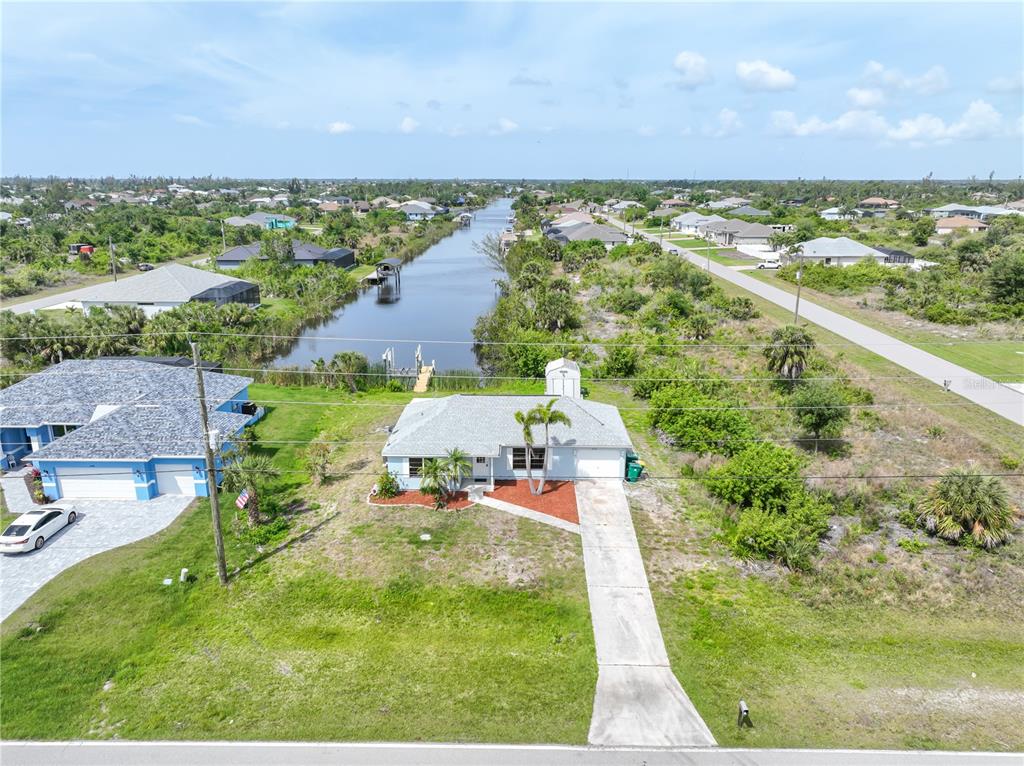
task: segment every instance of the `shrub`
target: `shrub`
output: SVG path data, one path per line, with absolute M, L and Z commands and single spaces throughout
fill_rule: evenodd
M 606 305 L 613 311 L 620 314 L 633 313 L 640 310 L 648 300 L 648 297 L 634 289 L 626 287 L 618 289 L 608 294 L 605 299 Z
M 386 469 L 385 469 L 378 478 L 377 485 L 377 496 L 384 498 L 392 498 L 397 496 L 401 490 L 399 482 L 396 476 Z
M 740 409 L 729 409 L 727 403 L 705 394 L 688 384 L 677 384 L 665 387 L 660 387 L 651 394 L 651 406 L 648 417 L 650 425 L 661 430 L 671 437 L 681 449 L 699 454 L 712 453 L 733 455 L 747 447 L 756 434 L 753 426 Z
M 923 509 L 918 520 L 930 533 L 954 542 L 971 542 L 989 550 L 1008 541 L 1012 535 L 1014 524 L 1014 513 L 1005 486 L 995 477 L 985 477 L 973 470 L 953 469 L 932 485 L 922 505 Z
M 634 345 L 613 345 L 608 347 L 608 352 L 603 364 L 603 376 L 608 377 L 630 377 L 634 375 L 639 365 L 640 357 L 640 350 Z M 621 336 L 617 341 L 624 344 L 630 341 L 628 336 Z
M 753 301 L 749 298 L 741 296 L 736 296 L 729 301 L 726 307 L 726 311 L 730 317 L 736 320 L 745 321 L 758 317 L 759 313 L 755 307 Z
M 636 398 L 649 399 L 658 390 L 672 385 L 672 379 L 678 377 L 678 371 L 668 366 L 645 367 L 633 382 L 633 393 Z
M 287 534 L 291 525 L 290 521 L 284 516 L 278 516 L 267 523 L 261 524 L 255 527 L 246 529 L 245 536 L 252 544 L 263 546 L 270 545 L 281 541 Z
M 751 444 L 735 454 L 723 465 L 711 469 L 706 473 L 705 481 L 710 491 L 719 498 L 744 508 L 761 508 L 767 510 L 781 510 L 803 489 L 803 483 L 800 473 L 803 461 L 793 451 L 769 442 Z
M 802 428 L 816 439 L 824 437 L 837 438 L 842 435 L 843 430 L 850 419 L 850 410 L 846 402 L 846 395 L 841 387 L 827 382 L 816 381 L 799 385 L 789 400 L 794 408 L 794 416 Z
M 911 554 L 918 554 L 924 551 L 927 547 L 927 543 L 919 538 L 915 537 L 916 538 L 906 538 L 900 539 L 897 543 L 898 547 Z
M 777 558 L 790 569 L 799 570 L 808 569 L 818 548 L 819 540 L 828 528 L 828 506 L 808 492 L 800 492 L 794 496 L 786 512 L 754 508 L 742 512 L 731 537 L 731 547 L 736 554 L 743 557 L 762 558 Z

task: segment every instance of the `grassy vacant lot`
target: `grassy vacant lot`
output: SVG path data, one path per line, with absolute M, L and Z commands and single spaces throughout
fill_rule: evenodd
M 302 459 L 296 445 L 270 442 L 323 436 L 339 442 L 330 471 L 338 476 L 320 488 L 309 485 L 301 473 L 284 473 L 277 485 L 280 496 L 304 499 L 294 510 L 291 536 L 281 548 L 262 551 L 234 533 L 235 523 L 226 518 L 230 568 L 241 567 L 225 591 L 214 579 L 207 505 L 202 501 L 157 537 L 88 560 L 52 582 L 3 624 L 2 738 L 60 738 L 531 741 L 584 742 L 589 722 L 597 671 L 578 538 L 492 511 L 435 512 L 417 508 L 370 508 L 363 500 L 379 465 L 380 427 L 395 420 L 399 408 L 349 405 L 401 405 L 408 394 L 351 395 L 334 392 L 252 386 L 253 399 L 294 402 L 273 405 L 257 433 L 281 471 L 298 471 Z M 190 585 L 160 585 L 184 565 L 198 577 Z M 298 404 L 316 400 L 344 402 L 334 407 Z
M 1003 381 L 1024 382 L 1024 341 L 995 340 L 987 341 L 971 338 L 969 342 L 957 342 L 957 338 L 952 335 L 962 328 L 950 327 L 950 336 L 943 336 L 929 330 L 910 327 L 898 320 L 906 320 L 904 316 L 895 312 L 885 312 L 851 305 L 850 299 L 846 300 L 804 287 L 803 295 L 819 305 L 847 316 L 981 375 L 990 376 Z M 755 277 L 778 288 L 795 293 L 796 287 L 772 273 L 763 271 L 750 273 Z

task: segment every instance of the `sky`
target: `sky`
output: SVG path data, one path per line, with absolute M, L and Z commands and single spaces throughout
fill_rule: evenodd
M 1000 3 L 541 3 L 93 3 L 5 2 L 2 6 L 2 72 L 0 162 L 3 174 L 368 178 L 916 178 L 1017 177 L 1024 172 L 1024 15 L 1018 2 Z

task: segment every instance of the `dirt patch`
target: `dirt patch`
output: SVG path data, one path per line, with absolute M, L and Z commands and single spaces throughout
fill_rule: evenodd
M 526 481 L 498 481 L 494 491 L 485 493 L 488 496 L 575 524 L 579 524 L 579 519 L 574 484 L 569 481 L 549 481 L 545 483 L 544 492 L 540 495 L 532 495 Z

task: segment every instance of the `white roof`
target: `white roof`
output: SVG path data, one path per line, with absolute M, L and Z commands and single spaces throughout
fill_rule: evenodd
M 579 366 L 575 361 L 567 359 L 563 357 L 563 358 L 556 359 L 548 363 L 545 368 L 545 376 L 549 375 L 553 372 L 558 370 L 565 369 L 578 373 L 580 372 Z
M 553 425 L 550 429 L 551 446 L 596 447 L 630 449 L 632 444 L 617 408 L 611 405 L 569 397 L 537 396 L 466 395 L 457 394 L 441 398 L 413 399 L 403 411 L 382 451 L 382 455 L 398 457 L 437 457 L 445 455 L 449 449 L 458 448 L 474 456 L 498 456 L 502 447 L 525 447 L 522 428 L 515 420 L 515 413 L 527 410 L 556 398 L 555 410 L 565 413 L 571 421 L 571 426 Z M 534 426 L 533 437 L 535 445 L 544 442 L 543 428 Z
M 803 243 L 801 248 L 804 258 L 847 257 L 862 257 L 884 258 L 884 254 L 874 249 L 847 237 L 830 238 L 826 237 L 820 237 Z
M 142 274 L 99 285 L 80 295 L 76 300 L 85 303 L 153 303 L 186 302 L 207 290 L 231 283 L 244 282 L 239 279 L 178 264 L 169 264 Z

